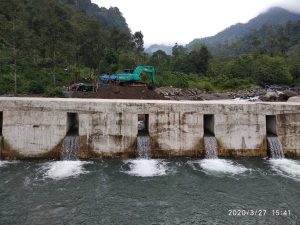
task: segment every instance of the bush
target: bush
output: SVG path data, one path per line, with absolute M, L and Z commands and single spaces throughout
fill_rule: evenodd
M 41 83 L 37 81 L 31 81 L 28 86 L 26 91 L 29 93 L 36 94 L 43 94 L 45 91 L 44 85 Z
M 263 85 L 266 84 L 291 84 L 292 80 L 292 77 L 287 66 L 285 64 L 284 58 L 280 57 L 272 57 L 265 55 L 263 55 L 257 59 L 254 72 L 254 76 L 259 84 Z
M 159 75 L 156 78 L 155 85 L 158 86 L 171 86 L 181 88 L 188 88 L 189 86 L 189 81 L 191 78 L 192 77 L 188 74 L 177 72 L 164 71 Z
M 61 88 L 57 87 L 48 86 L 46 89 L 46 95 L 49 97 L 64 97 L 63 93 Z

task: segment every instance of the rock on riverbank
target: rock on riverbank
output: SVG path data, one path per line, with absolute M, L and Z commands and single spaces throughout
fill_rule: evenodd
M 247 90 L 243 90 L 235 92 L 231 92 L 217 93 L 209 92 L 205 90 L 196 89 L 185 89 L 170 87 L 164 87 L 156 88 L 155 92 L 163 96 L 167 99 L 174 100 L 212 100 L 231 99 L 244 100 L 242 99 L 253 101 L 266 101 L 270 102 L 283 101 L 287 101 L 291 97 L 295 96 L 300 95 L 300 88 L 295 88 L 276 86 L 269 86 L 265 88 L 259 87 L 255 87 Z

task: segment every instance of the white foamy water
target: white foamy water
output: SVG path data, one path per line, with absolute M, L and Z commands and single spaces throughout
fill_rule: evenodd
M 271 165 L 271 168 L 279 174 L 283 176 L 291 178 L 297 181 L 300 181 L 300 162 L 295 160 L 285 159 L 270 159 L 269 161 Z
M 57 161 L 53 162 L 45 163 L 42 168 L 44 175 L 45 178 L 49 178 L 58 180 L 67 178 L 72 177 L 77 177 L 82 174 L 88 173 L 89 172 L 84 169 L 84 165 L 89 164 L 92 162 L 76 161 Z
M 237 101 L 252 102 L 258 101 L 259 100 L 259 96 L 254 96 L 256 97 L 244 98 L 235 98 L 232 100 Z
M 0 168 L 5 166 L 9 164 L 17 163 L 19 161 L 8 161 L 2 160 L 4 161 L 0 160 Z
M 232 161 L 223 159 L 204 159 L 195 162 L 191 162 L 193 168 L 197 170 L 197 167 L 195 167 L 195 163 L 196 165 L 198 164 L 204 172 L 211 175 L 226 174 L 236 175 L 241 174 L 247 171 L 248 169 L 245 167 Z
M 161 160 L 149 159 L 137 159 L 135 160 L 126 160 L 125 163 L 129 168 L 129 170 L 125 170 L 121 171 L 124 172 L 130 175 L 135 176 L 145 177 L 162 176 L 167 174 L 168 168 L 165 162 Z

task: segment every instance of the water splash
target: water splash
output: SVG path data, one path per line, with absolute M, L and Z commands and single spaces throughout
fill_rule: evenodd
M 205 160 L 194 161 L 189 163 L 192 165 L 193 169 L 198 170 L 198 166 L 200 166 L 200 170 L 204 172 L 209 175 L 223 175 L 221 174 L 238 175 L 244 173 L 248 170 L 247 168 L 239 164 L 229 160 L 221 159 L 203 159 Z
M 3 167 L 4 167 L 10 164 L 17 163 L 20 161 L 12 161 L 0 160 L 0 168 Z
M 280 159 L 284 158 L 283 148 L 281 143 L 278 137 L 276 136 L 269 136 L 268 138 L 267 136 L 268 148 L 268 149 L 270 153 L 271 158 L 276 159 Z
M 44 178 L 49 178 L 57 180 L 59 180 L 71 177 L 78 177 L 79 175 L 88 173 L 89 172 L 84 169 L 84 165 L 89 164 L 92 162 L 76 161 L 69 161 L 63 160 L 65 161 L 58 161 L 45 163 L 42 167 L 42 171 L 44 176 Z
M 279 174 L 283 176 L 288 177 L 295 180 L 300 182 L 300 162 L 295 160 L 285 159 L 270 159 L 269 161 L 271 165 L 271 168 Z
M 205 154 L 205 158 L 210 159 L 216 159 L 218 154 L 218 146 L 216 138 L 213 136 L 204 136 L 204 146 Z
M 146 159 L 151 158 L 150 147 L 150 139 L 149 135 L 145 135 L 147 134 L 143 135 L 138 135 L 137 140 L 137 147 L 138 157 L 141 158 Z
M 148 159 L 137 159 L 133 160 L 126 160 L 125 163 L 125 167 L 129 166 L 127 170 L 123 169 L 122 168 L 122 172 L 126 173 L 133 176 L 146 177 L 163 176 L 167 174 L 168 172 L 168 168 L 166 164 L 167 163 L 162 160 Z
M 63 143 L 63 149 L 61 157 L 62 160 L 77 160 L 79 156 L 80 144 L 80 140 L 79 136 L 75 135 L 65 136 Z

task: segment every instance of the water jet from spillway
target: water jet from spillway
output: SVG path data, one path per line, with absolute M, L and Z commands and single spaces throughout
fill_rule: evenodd
M 278 137 L 276 136 L 269 136 L 268 138 L 267 136 L 268 148 L 269 152 L 272 159 L 283 159 L 284 157 L 283 148 L 281 143 Z
M 205 136 L 204 138 L 204 142 L 205 158 L 208 159 L 214 159 L 218 158 L 218 146 L 216 138 L 213 136 Z
M 214 133 L 214 126 L 215 124 L 214 119 L 214 115 L 204 115 L 204 119 L 203 117 L 204 123 L 204 136 L 203 141 L 204 139 L 204 144 L 205 158 L 208 159 L 214 159 L 218 158 L 218 145 L 217 140 Z
M 147 159 L 151 158 L 151 145 L 150 141 L 151 141 L 149 134 L 148 127 L 149 119 L 149 115 L 147 114 L 140 114 L 142 115 L 138 115 L 138 126 L 137 145 L 137 154 L 138 158 L 143 159 Z
M 137 150 L 138 158 L 147 159 L 151 158 L 150 147 L 150 139 L 149 135 L 139 135 L 137 138 Z
M 67 134 L 63 141 L 61 159 L 64 160 L 78 160 L 79 156 L 80 146 L 79 127 L 79 118 L 77 113 L 68 113 L 67 116 Z
M 278 139 L 277 130 L 277 122 L 276 115 L 266 115 L 266 123 L 267 141 L 267 145 L 269 153 L 270 158 L 275 159 L 280 159 L 284 158 L 284 154 L 282 145 L 279 138 Z
M 64 160 L 78 160 L 79 156 L 80 143 L 80 139 L 79 136 L 75 135 L 73 136 L 66 136 L 63 141 L 61 159 Z

